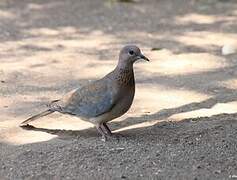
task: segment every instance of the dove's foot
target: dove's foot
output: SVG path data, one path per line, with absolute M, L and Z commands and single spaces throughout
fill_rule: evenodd
M 106 123 L 102 123 L 101 126 L 101 127 L 103 131 L 106 135 L 111 136 L 113 135 L 111 131 L 107 125 Z
M 104 132 L 102 127 L 100 126 L 102 125 L 96 125 L 96 128 L 101 135 L 102 135 L 102 139 L 101 140 L 105 142 L 106 140 L 107 142 L 107 135 L 108 137 L 107 133 Z

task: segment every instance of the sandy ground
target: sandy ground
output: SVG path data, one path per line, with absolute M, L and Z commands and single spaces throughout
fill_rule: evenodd
M 237 54 L 222 56 L 220 49 L 225 44 L 237 43 L 237 2 L 233 0 L 141 0 L 135 3 L 116 3 L 112 1 L 92 0 L 85 1 L 73 0 L 0 0 L 0 144 L 0 179 L 137 179 L 237 179 Z M 110 139 L 107 143 L 102 142 L 96 130 L 89 124 L 69 116 L 54 114 L 36 121 L 31 129 L 23 129 L 18 126 L 21 121 L 34 114 L 45 109 L 47 102 L 59 98 L 65 93 L 83 84 L 101 77 L 115 67 L 119 49 L 127 43 L 137 44 L 150 59 L 150 63 L 135 63 L 136 83 L 136 92 L 134 104 L 127 114 L 108 125 L 119 135 L 119 139 Z M 157 51 L 150 50 L 157 47 Z

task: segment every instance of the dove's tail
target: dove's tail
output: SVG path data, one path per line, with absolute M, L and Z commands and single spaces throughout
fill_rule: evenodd
M 27 125 L 28 123 L 35 120 L 39 118 L 50 114 L 54 112 L 55 111 L 49 109 L 47 110 L 42 112 L 27 119 L 21 123 L 21 126 Z

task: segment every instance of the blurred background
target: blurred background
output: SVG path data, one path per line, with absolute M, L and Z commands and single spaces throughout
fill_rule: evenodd
M 64 116 L 57 114 L 44 118 L 33 124 L 45 131 L 27 131 L 18 127 L 19 123 L 31 115 L 45 109 L 45 104 L 52 100 L 59 98 L 67 92 L 85 83 L 102 77 L 114 68 L 117 62 L 119 50 L 126 44 L 136 44 L 151 61 L 150 63 L 135 63 L 136 91 L 135 100 L 132 107 L 128 113 L 111 124 L 115 132 L 124 133 L 133 136 L 140 133 L 148 142 L 151 137 L 145 137 L 148 128 L 160 128 L 159 123 L 180 122 L 188 118 L 193 118 L 197 121 L 203 117 L 213 118 L 221 114 L 220 120 L 228 119 L 230 115 L 232 120 L 236 118 L 237 106 L 237 54 L 237 0 L 91 0 L 0 0 L 0 7 L 0 140 L 3 144 L 2 156 L 8 157 L 5 153 L 21 145 L 45 142 L 57 141 L 57 133 L 48 133 L 44 129 L 61 129 L 72 131 L 89 130 L 92 126 L 74 117 Z M 177 132 L 195 131 L 202 132 L 203 127 L 216 127 L 215 122 L 204 124 L 188 126 Z M 98 141 L 96 132 L 92 130 L 91 135 L 79 139 L 87 147 L 88 138 L 93 142 Z M 9 173 L 7 169 L 2 171 L 12 177 L 25 177 L 15 173 Z M 171 140 L 175 136 L 160 133 L 156 140 L 163 136 Z M 232 131 L 236 134 L 236 123 L 231 121 Z M 226 120 L 217 125 L 225 128 Z M 229 155 L 233 158 L 234 149 Z M 66 130 L 60 134 L 68 134 Z M 208 140 L 215 144 L 216 140 Z M 232 145 L 236 148 L 236 140 Z M 15 170 L 14 162 L 11 167 Z M 154 129 L 154 133 L 161 132 Z M 221 174 L 218 170 L 215 175 Z M 173 152 L 179 152 L 175 148 Z M 233 164 L 229 167 L 237 167 Z

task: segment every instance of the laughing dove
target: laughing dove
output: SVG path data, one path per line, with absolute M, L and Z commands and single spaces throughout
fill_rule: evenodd
M 21 126 L 27 126 L 29 122 L 50 114 L 56 111 L 61 113 L 73 115 L 78 117 L 84 120 L 94 124 L 98 131 L 102 136 L 105 141 L 107 136 L 111 136 L 112 134 L 106 123 L 122 115 L 128 111 L 133 101 L 134 96 L 135 92 L 135 84 L 133 68 L 133 63 L 139 59 L 143 59 L 149 62 L 149 59 L 143 55 L 138 47 L 133 45 L 126 46 L 120 51 L 118 64 L 115 69 L 104 77 L 87 85 L 77 89 L 65 95 L 62 99 L 53 101 L 47 106 L 49 107 L 47 110 L 29 118 L 21 123 Z

